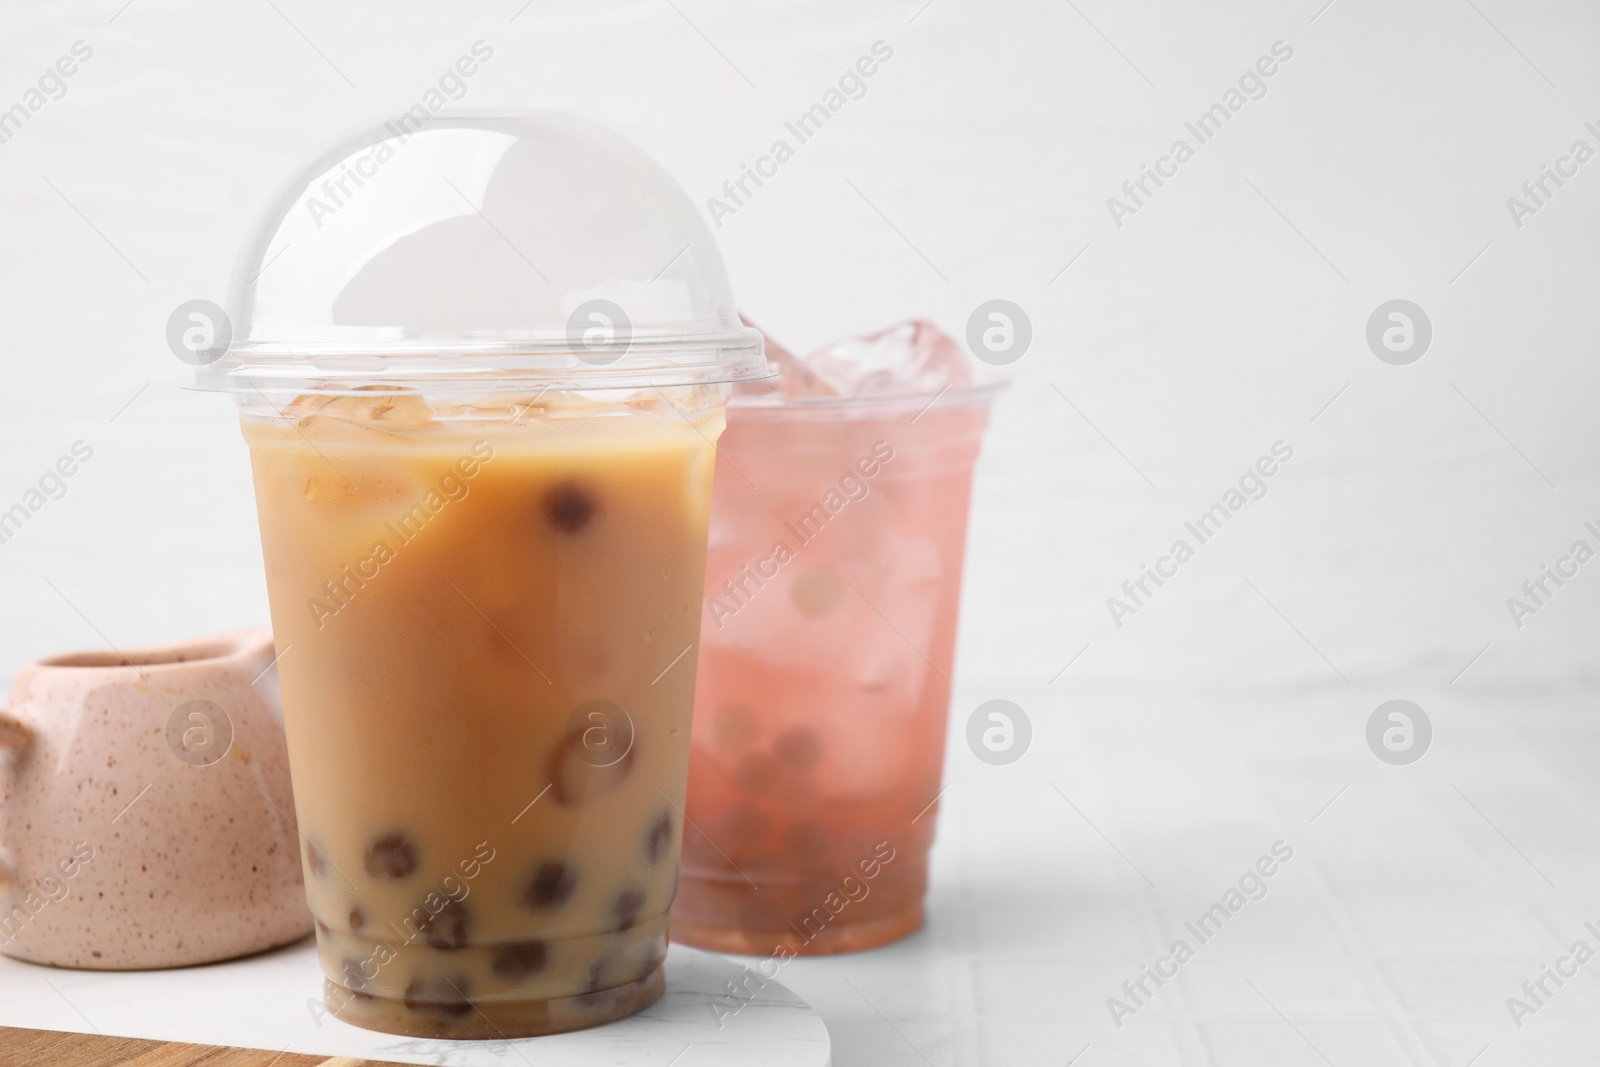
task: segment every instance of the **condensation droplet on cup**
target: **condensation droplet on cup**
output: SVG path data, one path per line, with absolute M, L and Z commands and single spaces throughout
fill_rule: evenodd
M 318 480 L 314 477 L 307 480 L 304 487 L 304 495 L 307 500 L 315 499 L 318 488 Z
M 653 634 L 649 631 L 644 631 L 642 635 L 641 644 L 649 644 L 653 639 Z

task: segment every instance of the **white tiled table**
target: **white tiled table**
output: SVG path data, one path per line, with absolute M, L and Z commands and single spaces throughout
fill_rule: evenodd
M 1380 763 L 1364 745 L 1366 717 L 1392 694 L 1357 687 L 1201 697 L 1160 689 L 1077 687 L 1064 678 L 1053 687 L 1007 693 L 1031 713 L 1033 750 L 1011 767 L 984 766 L 957 741 L 951 748 L 928 927 L 905 943 L 871 954 L 794 962 L 782 980 L 821 1011 L 833 1036 L 837 1067 L 871 1064 L 1107 1065 L 1417 1067 L 1584 1064 L 1600 1059 L 1600 962 L 1589 963 L 1518 1029 L 1505 1003 L 1580 937 L 1600 949 L 1582 923 L 1600 919 L 1600 852 L 1596 851 L 1593 693 L 1494 694 L 1459 687 L 1406 695 L 1427 709 L 1436 731 L 1429 754 L 1406 768 Z M 1248 903 L 1204 946 L 1183 930 L 1280 838 L 1295 848 L 1260 900 Z M 1105 1003 L 1180 936 L 1196 948 L 1194 958 L 1119 1030 Z M 993 695 L 981 687 L 957 687 L 962 712 Z

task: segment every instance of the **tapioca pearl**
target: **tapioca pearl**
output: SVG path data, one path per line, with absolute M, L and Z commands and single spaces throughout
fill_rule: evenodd
M 820 762 L 824 751 L 824 744 L 818 732 L 809 726 L 801 724 L 784 729 L 774 740 L 773 753 L 783 765 L 794 771 L 802 772 L 810 770 Z
M 359 907 L 353 907 L 349 913 L 348 919 L 351 930 L 361 930 L 365 924 L 365 919 L 363 914 Z
M 400 832 L 392 832 L 380 836 L 368 847 L 365 857 L 365 868 L 368 874 L 375 878 L 404 879 L 414 873 L 418 865 L 418 849 L 410 837 Z
M 663 963 L 666 957 L 666 946 L 664 937 L 652 943 L 642 962 L 641 967 L 631 981 L 640 981 L 647 977 Z
M 742 843 L 758 841 L 766 837 L 772 828 L 772 818 L 765 808 L 755 804 L 741 801 L 731 804 L 726 810 L 721 821 L 722 829 L 730 839 Z
M 522 900 L 525 905 L 536 910 L 562 907 L 571 897 L 578 883 L 577 872 L 569 865 L 556 861 L 548 861 L 540 864 L 525 889 Z
M 747 705 L 736 701 L 720 705 L 713 713 L 711 719 L 711 740 L 716 747 L 730 753 L 742 751 L 755 741 L 760 732 L 760 721 L 758 715 Z
M 617 921 L 619 931 L 626 930 L 635 925 L 645 904 L 645 894 L 642 888 L 629 887 L 619 894 L 613 906 L 613 914 Z
M 524 940 L 496 945 L 491 955 L 491 968 L 496 975 L 515 981 L 519 981 L 540 973 L 546 968 L 548 961 L 548 949 L 545 942 L 538 940 Z
M 314 876 L 320 877 L 326 871 L 327 863 L 320 849 L 306 838 L 302 843 L 306 869 Z
M 580 994 L 572 999 L 572 1003 L 577 1009 L 593 1013 L 598 1018 L 604 1018 L 623 993 L 622 989 L 615 987 L 608 987 Z
M 570 480 L 553 487 L 543 498 L 543 512 L 548 521 L 564 533 L 573 534 L 585 527 L 599 510 L 598 499 L 592 491 Z
M 741 757 L 734 769 L 734 781 L 741 791 L 748 795 L 764 795 L 773 789 L 778 770 L 778 764 L 768 755 L 758 752 L 753 752 Z
M 783 837 L 785 846 L 792 855 L 803 862 L 814 864 L 826 859 L 832 853 L 832 835 L 828 828 L 821 823 L 811 822 L 798 822 L 790 825 L 785 831 Z
M 448 979 L 427 979 L 418 976 L 408 985 L 403 998 L 405 1006 L 414 1012 L 434 1014 L 449 1018 L 458 1018 L 468 1014 L 474 1009 L 468 993 L 470 989 L 466 976 L 456 976 Z
M 663 809 L 647 831 L 645 842 L 645 855 L 650 864 L 655 864 L 668 854 L 673 840 L 673 820 L 670 812 Z
M 370 997 L 370 993 L 364 992 L 369 979 L 363 974 L 364 961 L 347 956 L 342 962 L 341 971 L 343 978 L 343 985 L 356 996 L 361 998 Z
M 429 913 L 425 905 L 417 908 L 427 916 L 418 924 L 418 930 L 422 933 L 427 944 L 434 949 L 449 951 L 465 949 L 469 945 L 470 913 L 465 904 L 458 900 L 448 900 L 437 913 Z

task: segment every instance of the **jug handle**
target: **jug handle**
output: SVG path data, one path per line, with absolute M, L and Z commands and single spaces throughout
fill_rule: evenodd
M 4 709 L 0 709 L 0 749 L 16 755 L 21 753 L 31 741 L 33 736 L 31 728 Z M 4 849 L 0 846 L 0 885 L 10 884 L 15 878 L 15 869 Z

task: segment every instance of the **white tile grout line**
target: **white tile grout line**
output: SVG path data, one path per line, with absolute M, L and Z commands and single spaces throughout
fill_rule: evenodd
M 1432 1064 L 1436 1062 L 1422 1036 L 1410 1021 L 1410 1013 L 1377 966 L 1378 956 L 1373 945 L 1351 915 L 1345 911 L 1341 898 L 1333 892 L 1325 871 L 1325 863 L 1318 860 L 1314 851 L 1308 844 L 1303 851 L 1297 849 L 1294 861 L 1296 867 L 1304 863 L 1304 876 L 1309 884 L 1317 912 L 1325 918 L 1342 952 L 1340 962 L 1348 964 L 1355 972 L 1370 1000 L 1378 1009 L 1412 1064 Z M 1275 796 L 1250 766 L 1254 763 L 1280 753 L 1259 745 L 1246 753 L 1245 771 L 1264 800 L 1272 801 Z M 1285 820 L 1280 815 L 1277 821 L 1285 840 L 1292 842 L 1308 832 L 1312 821 L 1307 819 L 1303 831 L 1298 819 Z M 1317 815 L 1333 806 L 1330 800 Z M 1338 799 L 1346 791 L 1342 788 L 1333 799 Z M 1283 805 L 1274 803 L 1275 810 L 1283 810 Z
M 1322 864 L 1309 856 L 1307 865 L 1319 883 L 1319 893 L 1330 906 L 1330 916 L 1339 920 L 1338 932 L 1360 946 L 1365 951 L 1349 953 L 1349 959 L 1392 1028 L 1402 1040 L 1413 1063 L 1435 1063 L 1427 1041 L 1410 1020 L 1425 1013 L 1408 1011 L 1401 996 L 1378 967 L 1377 947 L 1343 905 L 1341 897 L 1328 891 Z M 1478 882 L 1497 897 L 1501 905 L 1521 916 L 1525 928 L 1530 911 L 1539 928 L 1550 929 L 1530 906 L 1524 888 L 1510 880 L 1503 856 L 1492 857 L 1460 829 L 1470 821 L 1478 821 L 1458 802 L 1449 805 L 1455 794 L 1426 787 L 1412 778 L 1399 787 L 1417 800 L 1417 806 L 1429 812 L 1440 829 L 1451 834 L 1459 847 L 1454 855 L 1471 862 Z M 1558 951 L 1571 932 L 1553 931 L 1549 947 Z M 1521 745 L 1499 737 L 1497 751 L 1504 753 L 1519 750 Z M 1596 806 L 1584 801 L 1592 810 Z
M 1492 736 L 1494 750 L 1510 769 L 1520 769 L 1514 780 L 1525 783 L 1533 779 L 1544 789 L 1554 791 L 1555 809 L 1572 813 L 1575 820 L 1591 821 L 1600 811 L 1600 805 L 1581 791 L 1574 788 L 1564 775 L 1550 775 L 1546 766 L 1535 756 L 1531 755 L 1521 736 L 1509 734 L 1499 719 L 1485 716 L 1476 725 Z M 1457 820 L 1446 818 L 1446 822 L 1463 838 L 1490 882 L 1497 888 L 1496 896 L 1504 907 L 1519 914 L 1525 925 L 1532 924 L 1531 932 L 1550 936 L 1546 948 L 1557 953 L 1569 945 L 1574 931 L 1564 928 L 1529 896 L 1524 887 L 1510 878 L 1508 865 L 1491 856 L 1462 834 Z M 1577 983 L 1588 992 L 1591 1006 L 1600 1004 L 1600 995 L 1595 995 L 1594 986 L 1600 979 L 1592 976 L 1590 983 Z M 1442 806 L 1433 802 L 1434 811 L 1442 811 Z
M 1332 890 L 1324 870 L 1325 864 L 1309 849 L 1304 861 L 1307 880 L 1312 882 L 1316 898 L 1345 953 L 1344 961 L 1355 971 L 1368 996 L 1381 1012 L 1385 1022 L 1413 1065 L 1435 1063 L 1426 1041 L 1411 1020 L 1411 1014 L 1399 994 L 1379 967 L 1377 947 L 1345 907 L 1340 896 Z M 1353 946 L 1359 946 L 1360 951 L 1351 951 Z

